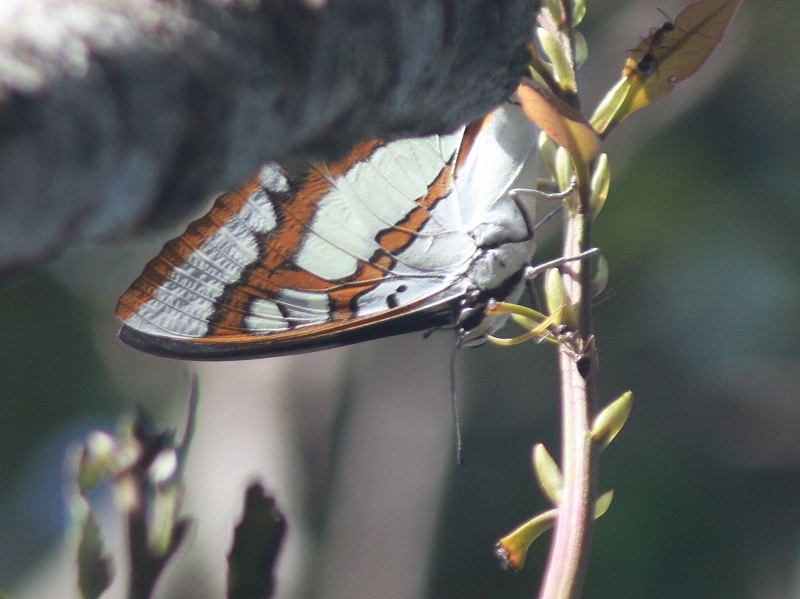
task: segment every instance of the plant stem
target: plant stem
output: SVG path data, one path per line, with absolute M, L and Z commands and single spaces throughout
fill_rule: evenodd
M 564 347 L 559 354 L 559 366 L 561 381 L 562 425 L 562 469 L 564 477 L 564 489 L 554 530 L 554 535 L 539 599 L 577 599 L 580 595 L 586 568 L 594 524 L 593 509 L 596 492 L 596 448 L 591 441 L 589 433 L 591 418 L 596 409 L 593 348 L 589 346 L 586 356 L 578 359 Z M 578 307 L 580 326 L 578 333 L 585 344 L 592 336 L 590 284 L 589 271 L 582 261 L 574 261 L 564 266 L 564 285 L 571 302 Z M 585 183 L 578 189 L 578 202 L 565 221 L 564 256 L 574 256 L 589 248 L 591 219 L 588 208 L 589 188 Z

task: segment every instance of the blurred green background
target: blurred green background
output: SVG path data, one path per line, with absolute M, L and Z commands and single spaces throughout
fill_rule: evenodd
M 650 598 L 800 598 L 800 206 L 800 117 L 800 23 L 794 3 L 778 1 L 761 11 L 745 2 L 719 49 L 703 69 L 663 101 L 630 118 L 606 143 L 612 170 L 611 195 L 595 227 L 596 241 L 609 261 L 614 297 L 594 310 L 601 368 L 598 387 L 607 401 L 629 388 L 635 393 L 634 413 L 620 436 L 601 457 L 601 488 L 615 488 L 615 502 L 596 528 L 585 597 Z M 282 564 L 282 597 L 530 597 L 535 595 L 550 535 L 536 543 L 522 573 L 503 572 L 492 555 L 495 540 L 545 506 L 531 475 L 530 448 L 537 441 L 558 453 L 558 413 L 553 349 L 531 345 L 505 350 L 490 347 L 460 352 L 459 373 L 467 463 L 457 468 L 453 457 L 447 369 L 452 340 L 441 332 L 426 340 L 417 335 L 302 357 L 200 367 L 200 432 L 187 481 L 187 512 L 199 516 L 195 536 L 161 591 L 163 597 L 217 597 L 226 549 L 244 487 L 251 477 L 261 477 L 290 514 L 290 543 Z M 0 586 L 18 597 L 70 596 L 70 568 L 59 470 L 64 447 L 93 428 L 112 429 L 118 417 L 140 402 L 168 426 L 181 423 L 189 365 L 142 356 L 115 341 L 114 301 L 159 247 L 158 240 L 127 247 L 78 249 L 42 269 L 0 285 Z M 591 53 L 580 80 L 586 106 L 593 106 L 617 77 L 628 47 L 664 20 L 652 4 L 590 1 L 584 29 Z M 107 496 L 99 495 L 111 548 L 118 533 Z M 224 515 L 216 526 L 204 519 L 203 505 Z M 682 5 L 671 2 L 657 5 L 674 16 Z M 556 252 L 554 240 L 544 243 L 543 257 Z M 242 471 L 232 482 L 221 474 Z

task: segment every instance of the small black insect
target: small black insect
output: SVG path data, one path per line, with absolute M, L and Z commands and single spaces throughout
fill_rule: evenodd
M 654 54 L 655 50 L 661 47 L 664 36 L 668 33 L 675 30 L 676 26 L 669 16 L 660 9 L 656 9 L 664 15 L 667 20 L 661 27 L 652 29 L 649 37 L 650 39 L 647 50 L 640 58 L 637 62 L 637 68 L 643 75 L 650 75 L 657 66 L 657 61 Z

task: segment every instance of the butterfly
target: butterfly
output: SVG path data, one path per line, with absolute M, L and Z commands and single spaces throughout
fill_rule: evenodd
M 515 187 L 529 187 L 538 130 L 513 97 L 489 114 L 450 134 L 385 142 L 374 140 L 358 144 L 341 160 L 311 164 L 306 170 L 290 171 L 272 163 L 262 167 L 256 176 L 240 188 L 220 196 L 208 214 L 189 225 L 182 235 L 167 243 L 120 299 L 116 311 L 123 324 L 119 337 L 132 347 L 157 355 L 196 360 L 242 359 L 289 354 L 343 345 L 413 331 L 453 326 L 459 333 L 459 345 L 476 345 L 503 325 L 508 316 L 484 314 L 489 300 L 517 301 L 526 286 L 525 272 L 535 251 L 535 197 L 514 192 Z

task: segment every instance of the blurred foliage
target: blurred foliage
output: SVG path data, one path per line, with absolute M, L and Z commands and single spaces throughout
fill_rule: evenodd
M 105 375 L 103 365 L 96 353 L 92 336 L 90 313 L 76 298 L 43 273 L 2 283 L 0 287 L 0 364 L 0 392 L 3 412 L 14 417 L 0 419 L 0 453 L 5 457 L 0 462 L 0 488 L 8 488 L 19 476 L 25 458 L 49 432 L 46 428 L 58 426 L 66 420 L 106 409 L 117 409 L 115 388 Z
M 65 530 L 67 519 L 61 493 L 61 462 L 66 446 L 93 424 L 103 422 L 121 407 L 118 393 L 108 377 L 94 346 L 90 311 L 68 291 L 44 274 L 36 273 L 0 283 L 0 411 L 0 509 L 0 547 L 13 549 L 0 551 L 0 585 L 25 573 L 39 555 L 59 542 Z

